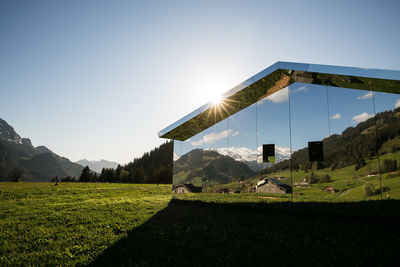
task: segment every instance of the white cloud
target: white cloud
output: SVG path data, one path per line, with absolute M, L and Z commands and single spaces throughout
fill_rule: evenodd
M 232 136 L 236 136 L 240 133 L 237 131 L 230 134 Z
M 190 142 L 192 146 L 198 146 L 202 145 L 203 141 L 204 140 L 200 139 L 196 141 L 192 141 Z
M 216 142 L 221 139 L 225 138 L 229 135 L 228 134 L 232 136 L 236 136 L 240 133 L 238 131 L 234 132 L 233 131 L 232 129 L 228 129 L 230 130 L 225 130 L 218 133 L 213 132 L 209 134 L 203 136 L 203 138 L 196 141 L 192 141 L 191 144 L 193 146 L 199 146 L 203 144 L 211 144 Z
M 266 100 L 270 101 L 274 103 L 280 103 L 288 101 L 288 97 L 289 97 L 288 93 L 288 89 L 286 88 L 285 88 L 267 97 Z
M 302 91 L 305 93 L 308 92 L 308 88 L 306 86 L 302 86 L 302 87 L 297 88 L 299 89 L 291 90 L 291 93 L 303 92 Z
M 395 108 L 399 108 L 400 106 L 400 99 L 398 99 L 395 105 Z
M 362 96 L 359 96 L 358 99 L 369 99 L 373 97 L 373 92 L 371 91 L 367 93 Z
M 358 123 L 363 122 L 369 119 L 370 117 L 371 119 L 374 115 L 366 113 L 367 112 L 363 112 L 363 113 L 357 115 L 352 118 L 353 122 L 354 123 Z
M 336 120 L 341 118 L 341 114 L 338 113 L 332 116 L 331 115 L 331 119 Z

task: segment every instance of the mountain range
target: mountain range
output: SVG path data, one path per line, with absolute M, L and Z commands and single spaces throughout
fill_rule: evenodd
M 207 184 L 208 185 L 227 183 L 234 181 L 244 180 L 256 174 L 244 163 L 236 160 L 229 156 L 223 155 L 215 151 L 209 150 L 195 149 L 183 155 L 179 159 L 174 162 L 174 183 L 176 184 L 181 182 L 190 183 L 197 185 Z
M 87 166 L 92 170 L 98 173 L 101 173 L 102 169 L 105 168 L 117 168 L 117 167 L 119 164 L 120 163 L 108 161 L 103 159 L 99 160 L 100 161 L 83 159 L 74 162 L 83 166 Z
M 217 152 L 222 155 L 228 156 L 232 158 L 237 161 L 242 162 L 249 166 L 253 171 L 257 171 L 257 170 L 266 168 L 272 165 L 268 163 L 263 162 L 262 150 L 262 146 L 257 147 L 259 148 L 253 150 L 249 148 L 245 147 L 229 147 L 229 149 L 223 148 L 209 148 L 206 150 L 212 150 Z M 290 159 L 290 148 L 287 148 L 279 146 L 275 146 L 275 164 L 285 160 Z
M 0 181 L 7 181 L 11 173 L 17 170 L 22 173 L 22 181 L 48 181 L 52 178 L 58 176 L 62 178 L 69 176 L 74 177 L 79 177 L 84 166 L 72 162 L 68 159 L 60 156 L 53 152 L 45 146 L 40 146 L 34 147 L 30 139 L 26 138 L 21 138 L 19 134 L 4 120 L 0 118 Z

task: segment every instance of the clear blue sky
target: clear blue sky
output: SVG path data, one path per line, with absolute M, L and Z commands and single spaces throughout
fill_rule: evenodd
M 55 152 L 74 161 L 82 158 L 95 159 L 101 158 L 126 163 L 165 141 L 157 138 L 157 132 L 207 102 L 214 96 L 222 93 L 279 60 L 312 63 L 391 69 L 400 70 L 400 1 L 179 1 L 27 1 L 1 0 L 0 5 L 0 116 L 11 124 L 21 136 L 31 138 L 34 145 L 46 145 Z

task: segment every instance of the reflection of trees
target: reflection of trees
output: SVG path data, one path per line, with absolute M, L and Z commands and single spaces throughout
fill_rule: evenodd
M 215 151 L 198 149 L 194 149 L 181 157 L 174 162 L 174 174 L 184 173 L 188 174 L 186 175 L 183 182 L 190 183 L 195 179 L 201 179 L 205 184 L 210 183 L 216 183 L 223 184 L 251 177 L 255 174 L 246 164 L 235 160 L 228 156 L 222 155 Z
M 387 111 L 380 113 L 364 122 L 359 123 L 356 127 L 350 127 L 343 131 L 342 135 L 333 135 L 323 140 L 325 152 L 325 161 L 319 163 L 318 169 L 330 167 L 332 169 L 341 168 L 352 165 L 356 165 L 356 170 L 366 165 L 365 160 L 378 156 L 378 151 L 380 151 L 385 143 L 385 150 L 397 151 L 397 144 L 393 143 L 391 148 L 387 148 L 388 141 L 400 136 L 400 107 L 392 111 Z M 312 165 L 307 159 L 308 148 L 303 148 L 293 153 L 291 160 L 294 168 L 298 168 L 304 170 L 311 170 Z M 288 169 L 290 166 L 290 160 L 285 160 L 268 169 L 261 171 L 264 173 L 270 173 L 274 171 Z

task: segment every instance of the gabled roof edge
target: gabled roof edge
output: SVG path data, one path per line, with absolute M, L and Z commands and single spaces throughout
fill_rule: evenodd
M 364 68 L 349 67 L 325 65 L 301 63 L 279 61 L 234 87 L 222 95 L 223 100 L 233 96 L 239 92 L 245 89 L 278 70 L 284 70 L 289 71 L 291 82 L 287 82 L 288 85 L 294 82 L 300 82 L 321 84 L 331 86 L 331 78 L 335 76 L 343 76 L 346 78 L 353 77 L 388 80 L 395 80 L 395 84 L 392 83 L 390 87 L 397 86 L 400 79 L 400 71 Z M 181 138 L 178 136 L 171 135 L 170 132 L 187 122 L 199 116 L 204 112 L 212 108 L 213 104 L 209 102 L 172 124 L 162 130 L 158 133 L 158 137 L 181 140 L 185 140 L 185 138 Z M 313 74 L 323 74 L 324 79 L 328 80 L 328 83 L 319 83 L 314 81 Z M 358 85 L 353 88 L 356 89 L 365 89 Z M 346 87 L 350 89 L 354 87 Z M 340 82 L 339 85 L 333 85 L 336 86 L 340 86 Z

